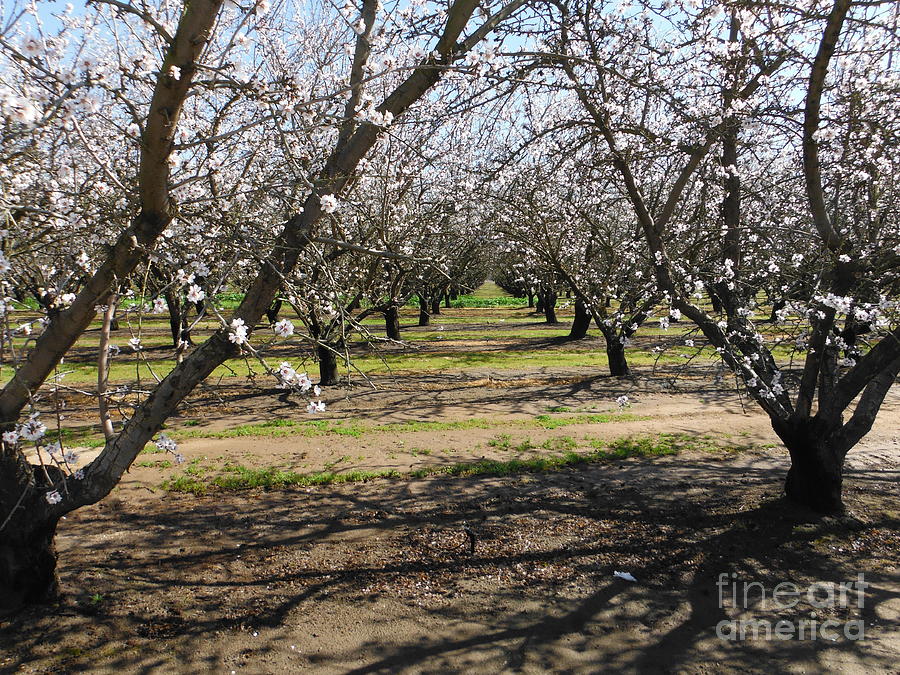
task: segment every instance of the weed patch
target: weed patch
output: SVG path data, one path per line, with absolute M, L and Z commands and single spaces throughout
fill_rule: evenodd
M 674 455 L 686 450 L 721 451 L 726 449 L 716 444 L 707 436 L 696 437 L 686 434 L 663 434 L 656 436 L 619 438 L 611 441 L 590 440 L 591 451 L 577 452 L 578 441 L 567 436 L 549 439 L 538 447 L 558 454 L 506 460 L 484 459 L 476 461 L 423 467 L 402 473 L 395 470 L 382 470 L 378 471 L 354 470 L 337 473 L 329 469 L 337 463 L 350 458 L 345 456 L 331 464 L 324 472 L 301 473 L 273 468 L 251 468 L 229 463 L 216 476 L 206 476 L 208 468 L 195 463 L 188 467 L 182 475 L 165 482 L 162 486 L 169 491 L 205 495 L 211 487 L 222 490 L 239 490 L 257 488 L 273 489 L 293 486 L 306 487 L 367 481 L 379 479 L 412 479 L 443 475 L 455 477 L 496 476 L 555 471 L 587 464 L 634 458 L 650 458 Z M 538 448 L 527 438 L 515 445 L 508 434 L 502 434 L 488 442 L 493 447 L 523 451 Z M 418 450 L 417 454 L 430 454 Z

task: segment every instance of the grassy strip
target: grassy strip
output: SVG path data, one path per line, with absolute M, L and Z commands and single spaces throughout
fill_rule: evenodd
M 644 416 L 625 413 L 611 414 L 600 413 L 596 414 L 581 414 L 564 417 L 555 417 L 548 415 L 538 415 L 533 422 L 537 426 L 544 429 L 554 429 L 577 424 L 603 424 L 617 422 L 623 422 L 640 421 L 652 419 L 650 416 Z
M 612 414 L 581 414 L 564 417 L 553 417 L 549 415 L 538 415 L 533 420 L 497 421 L 481 418 L 445 422 L 423 421 L 396 422 L 379 425 L 363 425 L 355 421 L 320 419 L 301 421 L 278 419 L 257 423 L 249 423 L 218 431 L 213 431 L 196 428 L 167 431 L 168 435 L 177 441 L 189 439 L 222 439 L 252 437 L 263 438 L 278 438 L 296 436 L 309 437 L 333 434 L 357 438 L 370 433 L 404 433 L 483 429 L 514 426 L 521 428 L 555 429 L 576 424 L 598 424 L 647 420 L 652 417 L 624 413 Z M 106 441 L 95 432 L 63 429 L 64 445 L 86 448 L 102 447 Z M 155 445 L 149 443 L 141 454 L 153 454 L 157 452 Z M 194 426 L 197 421 L 192 421 L 185 426 Z
M 253 469 L 241 466 L 230 465 L 225 469 L 227 473 L 216 476 L 209 480 L 205 479 L 202 475 L 185 473 L 163 483 L 163 488 L 172 492 L 190 493 L 198 496 L 205 495 L 211 487 L 223 490 L 239 490 L 255 488 L 283 488 L 291 486 L 304 487 L 366 481 L 382 478 L 399 478 L 403 475 L 395 470 L 375 471 L 356 470 L 342 473 L 328 471 L 305 474 L 296 472 L 279 470 L 274 468 Z
M 527 298 L 501 297 L 480 297 L 473 295 L 462 295 L 451 301 L 451 308 L 482 308 L 505 307 L 523 307 L 527 305 Z
M 250 423 L 219 431 L 208 431 L 201 429 L 179 430 L 168 434 L 176 440 L 195 438 L 216 438 L 310 436 L 333 434 L 357 438 L 370 433 L 403 433 L 482 429 L 513 426 L 528 428 L 554 429 L 575 424 L 596 424 L 648 420 L 652 417 L 629 414 L 582 414 L 565 417 L 552 417 L 548 415 L 538 415 L 533 420 L 495 421 L 484 418 L 442 422 L 434 421 L 412 421 L 372 425 L 364 425 L 355 421 L 333 420 L 328 419 L 304 421 L 280 419 L 257 423 Z
M 387 353 L 379 356 L 369 354 L 353 358 L 354 368 L 366 374 L 430 373 L 474 369 L 492 369 L 496 370 L 538 368 L 584 368 L 604 373 L 609 365 L 603 350 L 578 352 L 561 349 L 542 348 L 530 351 L 463 351 Z M 140 361 L 132 354 L 125 354 L 112 362 L 109 375 L 110 383 L 134 382 L 140 377 L 143 381 L 152 382 L 153 378 L 146 362 Z M 638 349 L 625 350 L 631 366 L 650 366 L 656 363 L 671 364 L 682 363 L 683 347 L 657 355 Z M 64 382 L 73 386 L 96 383 L 96 363 L 68 361 L 60 371 L 65 373 Z M 241 360 L 234 359 L 214 370 L 209 380 L 242 378 L 246 375 Z M 175 358 L 157 358 L 151 353 L 149 363 L 157 377 L 165 377 L 175 368 Z M 706 350 L 699 358 L 711 362 L 715 361 L 714 351 Z M 6 383 L 12 370 L 0 374 L 0 384 Z
M 499 476 L 552 471 L 593 463 L 631 458 L 642 458 L 673 455 L 690 446 L 690 437 L 683 434 L 663 434 L 658 437 L 624 438 L 605 443 L 602 449 L 596 448 L 586 453 L 567 450 L 558 455 L 521 459 L 502 460 L 484 459 L 474 462 L 464 462 L 443 466 L 426 467 L 403 473 L 393 470 L 373 471 L 355 470 L 343 473 L 328 471 L 307 474 L 270 468 L 253 469 L 239 465 L 227 465 L 221 474 L 208 479 L 203 476 L 204 471 L 192 466 L 183 474 L 163 483 L 163 488 L 169 491 L 204 495 L 212 489 L 225 490 L 240 490 L 256 488 L 282 488 L 290 486 L 304 487 L 359 482 L 388 478 L 402 478 L 413 479 L 441 475 L 460 477 L 485 476 Z M 546 443 L 543 447 L 557 449 L 571 446 L 575 441 L 563 438 Z

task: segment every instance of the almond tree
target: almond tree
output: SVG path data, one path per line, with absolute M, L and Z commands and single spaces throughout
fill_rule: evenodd
M 545 268 L 544 276 L 558 278 L 575 297 L 576 312 L 569 338 L 582 339 L 593 321 L 604 336 L 610 374 L 621 377 L 631 374 L 624 350 L 640 326 L 650 315 L 659 300 L 643 240 L 636 232 L 631 211 L 623 207 L 621 198 L 609 189 L 608 180 L 602 173 L 597 174 L 591 166 L 593 154 L 589 144 L 586 162 L 576 151 L 561 153 L 555 144 L 568 144 L 569 139 L 554 138 L 554 146 L 542 151 L 539 141 L 530 150 L 528 159 L 522 158 L 499 174 L 500 178 L 489 184 L 490 198 L 497 206 L 490 216 L 507 248 L 532 265 Z M 569 178 L 574 175 L 580 176 L 576 183 Z M 542 136 L 542 128 L 537 127 L 537 135 Z
M 898 229 L 895 156 L 888 151 L 897 136 L 895 5 L 854 5 L 848 0 L 837 0 L 821 13 L 797 8 L 745 5 L 676 6 L 654 17 L 649 3 L 623 13 L 591 1 L 558 5 L 555 60 L 564 83 L 578 98 L 606 149 L 624 195 L 628 198 L 651 253 L 657 283 L 673 310 L 694 322 L 770 418 L 792 459 L 784 490 L 792 500 L 822 512 L 840 512 L 844 456 L 867 434 L 900 368 L 900 331 L 897 314 Z M 753 222 L 769 216 L 742 208 L 742 201 L 764 201 L 762 170 L 793 174 L 803 193 L 790 195 L 785 218 L 766 234 L 775 250 L 795 251 L 789 241 L 803 240 L 802 252 L 816 259 L 816 271 L 792 293 L 797 301 L 783 316 L 797 320 L 783 324 L 770 340 L 753 321 L 753 298 L 759 277 L 778 272 L 783 263 L 751 254 L 761 235 Z M 672 254 L 666 238 L 692 236 L 697 231 L 715 233 L 719 252 L 704 271 Z M 772 351 L 784 341 L 779 332 L 793 328 L 807 330 L 799 339 L 806 354 L 798 372 Z M 701 296 L 709 277 L 721 302 L 722 318 L 705 310 L 694 296 Z M 648 189 L 647 175 L 669 175 L 666 190 Z M 784 103 L 802 95 L 801 114 Z
M 115 35 L 140 34 L 155 45 L 138 58 L 141 75 L 133 80 L 133 96 L 122 99 L 119 86 L 98 89 L 103 100 L 131 111 L 139 131 L 137 170 L 132 191 L 108 178 L 122 196 L 132 220 L 93 256 L 97 266 L 71 303 L 50 313 L 45 327 L 0 394 L 0 410 L 6 431 L 0 456 L 0 596 L 10 605 L 51 598 L 57 591 L 53 539 L 57 523 L 64 514 L 105 497 L 183 399 L 222 362 L 250 349 L 249 334 L 296 269 L 303 251 L 388 125 L 424 97 L 441 79 L 442 74 L 524 3 L 520 1 L 486 7 L 486 16 L 467 30 L 477 3 L 473 0 L 456 0 L 446 11 L 432 14 L 418 6 L 385 16 L 373 0 L 365 0 L 360 11 L 348 3 L 339 20 L 323 8 L 317 15 L 327 17 L 317 32 L 353 34 L 349 69 L 303 72 L 316 59 L 291 61 L 301 54 L 266 31 L 265 22 L 257 21 L 267 2 L 247 10 L 215 0 L 197 0 L 184 7 L 163 5 L 161 15 L 109 0 L 96 9 L 98 20 L 122 27 Z M 101 454 L 84 469 L 69 473 L 66 459 L 36 467 L 25 458 L 26 444 L 41 444 L 43 423 L 33 417 L 22 421 L 40 388 L 119 285 L 145 263 L 168 227 L 182 217 L 177 204 L 180 191 L 187 190 L 193 204 L 229 203 L 221 211 L 239 216 L 230 206 L 240 201 L 254 213 L 251 200 L 219 197 L 228 184 L 217 180 L 216 171 L 204 171 L 205 182 L 172 183 L 181 162 L 208 162 L 205 153 L 228 153 L 233 146 L 255 157 L 253 148 L 239 143 L 244 132 L 268 123 L 284 146 L 287 160 L 297 160 L 303 144 L 288 133 L 293 115 L 307 115 L 327 130 L 323 154 L 283 164 L 284 184 L 266 186 L 284 215 L 278 222 L 270 205 L 260 206 L 261 228 L 246 217 L 221 223 L 233 231 L 234 248 L 259 252 L 242 260 L 257 267 L 241 303 L 231 317 L 222 317 L 222 327 L 178 364 L 132 412 L 121 428 L 110 433 Z M 3 113 L 14 122 L 45 128 L 59 122 L 59 103 L 72 96 L 66 60 L 93 50 L 89 40 L 34 59 L 4 37 L 4 96 Z M 202 130 L 198 145 L 186 138 L 178 152 L 180 117 L 205 92 L 208 108 L 218 112 Z M 295 69 L 296 78 L 277 83 L 257 80 L 258 71 L 247 72 L 262 55 L 268 65 Z M 269 42 L 232 63 L 228 56 L 240 43 L 256 44 L 244 31 L 253 22 Z M 277 19 L 280 35 L 290 35 L 310 22 L 291 14 Z M 411 49 L 398 41 L 412 25 L 412 34 L 421 36 L 425 46 Z M 119 62 L 113 47 L 104 63 L 125 74 L 132 65 Z M 380 72 L 390 73 L 383 90 L 368 82 Z M 114 144 L 96 162 L 102 166 L 118 152 Z M 82 123 L 76 109 L 69 120 L 73 130 Z M 94 85 L 91 63 L 84 87 Z M 101 145 L 81 142 L 95 154 Z M 243 109 L 239 115 L 229 116 L 234 105 Z M 398 49 L 406 64 L 399 69 Z M 403 27 L 391 32 L 401 16 Z M 149 95 L 141 106 L 143 86 Z M 127 135 L 130 123 L 114 141 Z

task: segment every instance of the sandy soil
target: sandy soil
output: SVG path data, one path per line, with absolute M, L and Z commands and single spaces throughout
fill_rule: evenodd
M 499 433 L 539 443 L 565 435 L 582 442 L 636 435 L 681 432 L 740 450 L 623 460 L 553 473 L 490 477 L 381 480 L 316 488 L 213 493 L 203 497 L 168 493 L 158 486 L 181 468 L 137 467 L 106 501 L 70 515 L 59 527 L 60 574 L 67 596 L 61 603 L 0 622 L 0 672 L 283 673 L 508 672 L 635 673 L 805 672 L 896 673 L 900 644 L 900 493 L 900 391 L 893 391 L 874 430 L 849 458 L 845 493 L 853 518 L 822 519 L 789 506 L 779 497 L 787 461 L 764 417 L 733 394 L 701 380 L 681 379 L 674 388 L 655 376 L 629 382 L 572 371 L 523 371 L 447 373 L 411 378 L 380 378 L 378 391 L 364 386 L 327 392 L 328 418 L 379 424 L 412 420 L 443 421 L 484 418 L 490 428 L 269 438 L 187 439 L 179 447 L 190 460 L 312 470 L 408 469 L 488 457 L 511 459 L 517 452 L 488 445 Z M 300 402 L 282 401 L 275 394 L 231 386 L 200 391 L 174 423 L 174 428 L 214 431 L 236 424 L 278 418 L 307 419 Z M 863 606 L 814 607 L 807 596 L 792 610 L 752 601 L 745 607 L 721 606 L 716 580 L 724 573 L 771 590 L 779 583 L 850 582 L 865 574 Z M 722 640 L 715 634 L 718 622 L 750 617 L 770 620 L 838 622 L 834 640 Z M 627 413 L 647 419 L 542 429 L 525 424 L 561 405 L 575 413 L 616 412 L 615 398 L 624 393 L 633 401 Z M 864 621 L 865 639 L 849 641 L 841 631 L 848 620 Z M 637 581 L 619 579 L 614 572 L 629 572 Z

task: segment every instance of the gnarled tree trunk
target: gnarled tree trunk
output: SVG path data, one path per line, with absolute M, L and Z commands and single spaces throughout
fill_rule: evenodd
M 773 421 L 773 427 L 788 449 L 791 459 L 791 465 L 785 481 L 785 494 L 791 500 L 820 513 L 839 514 L 845 512 L 842 497 L 842 478 L 844 458 L 847 452 L 834 439 L 830 429 L 814 417 L 812 419 L 788 423 Z
M 7 611 L 29 604 L 52 601 L 59 595 L 59 584 L 56 571 L 57 556 L 53 542 L 58 521 L 58 517 L 43 515 L 36 517 L 29 514 L 42 511 L 48 505 L 42 502 L 47 488 L 43 468 L 29 465 L 23 458 L 3 453 L 0 457 L 0 512 L 4 517 L 0 524 L 0 610 Z M 51 477 L 59 477 L 59 469 L 50 465 L 46 470 Z
M 398 306 L 392 304 L 384 311 L 386 335 L 389 339 L 396 340 L 401 340 Z
M 543 292 L 541 297 L 546 323 L 550 324 L 554 324 L 558 323 L 557 317 L 555 311 L 557 296 L 556 290 L 548 289 Z
M 587 334 L 592 318 L 591 314 L 587 310 L 584 303 L 581 299 L 577 299 L 575 305 L 575 314 L 569 336 L 569 340 L 576 340 L 583 339 Z
M 630 369 L 626 359 L 625 346 L 622 341 L 621 337 L 613 327 L 598 322 L 597 325 L 604 337 L 606 345 L 606 352 L 608 360 L 608 366 L 611 376 L 624 377 L 630 376 Z
M 418 326 L 430 326 L 431 318 L 429 311 L 429 303 L 427 299 L 420 295 L 419 298 L 419 309 Z
M 630 375 L 630 369 L 627 362 L 624 346 L 617 337 L 606 340 L 606 351 L 608 359 L 608 365 L 611 376 L 625 377 Z
M 333 349 L 325 345 L 319 344 L 317 347 L 317 353 L 319 364 L 320 379 L 319 384 L 323 386 L 330 386 L 337 385 L 339 380 L 337 354 Z
M 282 299 L 276 299 L 267 309 L 265 313 L 267 319 L 270 326 L 278 322 L 278 318 L 282 305 Z
M 182 324 L 182 306 L 178 294 L 170 289 L 163 294 L 168 308 L 170 331 L 173 342 L 173 347 L 178 347 L 181 340 Z
M 54 538 L 57 524 L 56 521 L 18 532 L 16 527 L 7 526 L 0 541 L 0 610 L 9 610 L 27 604 L 46 602 L 54 600 L 59 595 L 59 583 L 56 571 L 57 557 L 54 545 Z

